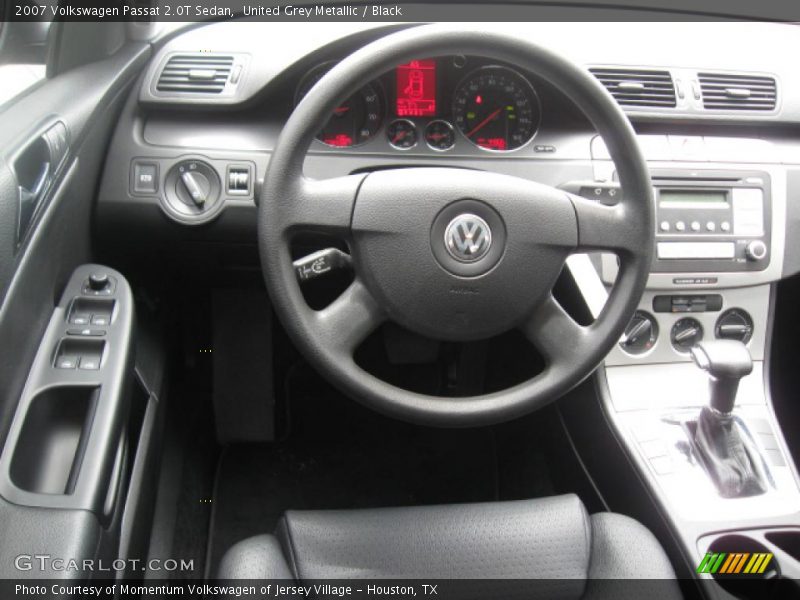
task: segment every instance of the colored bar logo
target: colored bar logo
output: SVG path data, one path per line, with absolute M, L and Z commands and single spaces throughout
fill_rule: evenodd
M 714 553 L 710 552 L 706 554 L 695 571 L 699 574 L 763 574 L 773 558 L 773 553 Z

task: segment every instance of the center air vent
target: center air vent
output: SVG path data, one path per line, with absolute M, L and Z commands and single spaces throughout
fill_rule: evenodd
M 676 106 L 675 90 L 672 78 L 668 71 L 658 70 L 607 68 L 591 68 L 591 72 L 608 90 L 621 106 L 636 107 L 661 107 L 672 108 Z
M 735 74 L 715 73 L 698 73 L 698 78 L 701 86 L 704 109 L 731 110 L 747 110 L 770 111 L 775 109 L 777 96 L 776 81 L 773 77 Z
M 158 92 L 174 92 L 208 94 L 220 94 L 226 87 L 233 68 L 234 57 L 229 55 L 199 54 L 177 54 L 170 57 L 160 75 L 156 88 Z

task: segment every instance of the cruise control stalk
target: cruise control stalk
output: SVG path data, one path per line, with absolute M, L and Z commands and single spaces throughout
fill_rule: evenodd
M 351 267 L 352 261 L 350 255 L 336 248 L 326 248 L 294 261 L 293 264 L 298 280 L 301 283 L 314 279 L 335 270 L 339 270 Z

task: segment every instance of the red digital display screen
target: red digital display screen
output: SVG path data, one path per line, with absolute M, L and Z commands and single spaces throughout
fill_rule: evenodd
M 396 99 L 396 116 L 417 117 L 436 116 L 437 104 L 436 60 L 414 60 L 407 64 L 398 66 L 396 70 L 396 82 L 397 86 Z
M 342 147 L 348 147 L 353 145 L 353 138 L 346 134 L 341 133 L 337 134 L 333 134 L 328 136 L 323 136 L 322 141 L 326 144 L 333 146 Z
M 478 137 L 475 141 L 480 147 L 495 150 L 506 150 L 506 141 L 503 137 L 490 138 Z

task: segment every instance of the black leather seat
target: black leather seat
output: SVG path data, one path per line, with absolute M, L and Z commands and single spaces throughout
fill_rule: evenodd
M 535 500 L 423 507 L 324 511 L 287 511 L 274 535 L 264 534 L 239 542 L 224 555 L 218 575 L 222 579 L 290 579 L 302 581 L 325 579 L 492 579 L 502 590 L 487 589 L 492 583 L 459 587 L 459 598 L 607 598 L 634 597 L 681 598 L 671 564 L 654 536 L 638 522 L 619 514 L 601 513 L 590 516 L 575 494 Z M 629 579 L 639 579 L 640 587 L 631 590 Z

